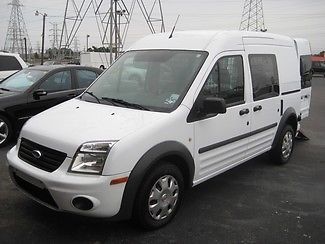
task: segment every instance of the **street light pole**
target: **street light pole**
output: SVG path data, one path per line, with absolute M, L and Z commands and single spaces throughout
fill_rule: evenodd
M 88 48 L 89 40 L 90 35 L 88 34 L 87 33 L 86 40 L 86 52 L 88 52 Z
M 25 54 L 25 62 L 29 61 L 26 59 L 28 59 L 27 56 L 27 41 L 26 37 L 23 38 L 24 40 Z
M 36 11 L 35 14 L 36 16 L 41 15 L 43 16 L 43 24 L 42 39 L 42 44 L 41 59 L 41 65 L 43 65 L 44 59 L 44 47 L 45 31 L 45 20 L 47 16 L 46 12 L 45 14 L 44 12 L 43 14 L 38 11 Z

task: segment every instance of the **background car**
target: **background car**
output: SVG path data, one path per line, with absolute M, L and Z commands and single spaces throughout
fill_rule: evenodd
M 12 53 L 0 52 L 0 81 L 4 79 L 14 73 L 24 68 L 25 68 L 29 67 L 27 65 L 21 57 L 17 54 Z
M 55 65 L 51 66 L 36 66 L 24 69 L 9 77 L 0 82 L 0 147 L 6 144 L 15 134 L 19 132 L 23 124 L 31 117 L 49 108 L 79 95 L 98 77 L 102 70 L 97 68 L 78 66 L 60 66 Z
M 312 68 L 315 74 L 319 74 L 324 76 L 325 78 L 325 60 L 324 62 L 318 61 L 314 61 L 312 64 Z

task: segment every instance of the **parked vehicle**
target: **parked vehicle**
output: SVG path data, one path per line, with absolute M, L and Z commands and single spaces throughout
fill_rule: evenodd
M 325 78 L 325 57 L 316 56 L 312 56 L 312 68 L 315 74 L 319 75 L 323 75 Z
M 36 66 L 24 69 L 7 78 L 0 83 L 0 147 L 4 146 L 13 136 L 19 132 L 23 124 L 31 117 L 49 108 L 74 97 L 82 93 L 86 87 L 92 83 L 102 71 L 96 68 L 76 66 L 56 66 Z
M 0 81 L 4 79 L 14 73 L 22 69 L 27 67 L 27 65 L 24 61 L 19 55 L 19 54 L 12 53 L 0 52 Z
M 102 69 L 106 69 L 110 64 L 110 53 L 102 52 L 82 52 L 80 55 L 80 64 L 82 65 L 94 67 Z
M 175 215 L 181 203 L 186 190 L 265 152 L 269 152 L 275 163 L 284 164 L 289 161 L 293 151 L 295 135 L 301 111 L 301 83 L 298 48 L 294 40 L 288 37 L 267 33 L 231 31 L 190 31 L 174 33 L 171 39 L 167 33 L 149 36 L 137 42 L 125 53 L 80 96 L 35 116 L 26 123 L 21 132 L 18 143 L 7 154 L 10 176 L 17 186 L 35 200 L 52 209 L 86 215 L 119 219 L 135 218 L 143 227 L 151 229 L 158 228 L 168 223 Z M 145 79 L 142 83 L 123 74 L 125 69 L 130 71 L 130 67 L 145 69 Z
M 49 61 L 45 61 L 43 65 L 49 66 L 50 65 L 59 65 L 62 63 L 60 61 L 54 60 L 47 60 Z

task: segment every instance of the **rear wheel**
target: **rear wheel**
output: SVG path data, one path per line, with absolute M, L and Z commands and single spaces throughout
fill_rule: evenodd
M 275 148 L 272 149 L 271 154 L 272 159 L 275 163 L 279 164 L 283 164 L 287 163 L 290 159 L 293 151 L 295 135 L 292 126 L 288 125 L 286 125 L 284 129 L 282 131 L 279 140 L 276 145 Z
M 138 223 L 143 227 L 147 229 L 157 229 L 169 223 L 175 215 L 181 202 L 184 191 L 184 179 L 178 167 L 172 164 L 161 161 L 161 165 L 153 169 L 151 173 L 146 178 L 142 184 L 137 197 L 133 214 L 136 221 Z
M 6 145 L 10 140 L 12 136 L 12 128 L 10 124 L 10 123 L 7 118 L 1 115 L 0 116 L 0 147 L 2 147 Z

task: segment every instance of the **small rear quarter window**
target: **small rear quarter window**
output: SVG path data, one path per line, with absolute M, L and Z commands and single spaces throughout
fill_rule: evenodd
M 12 56 L 1 56 L 0 54 L 0 71 L 20 70 L 22 69 L 21 65 L 20 64 L 16 58 Z

